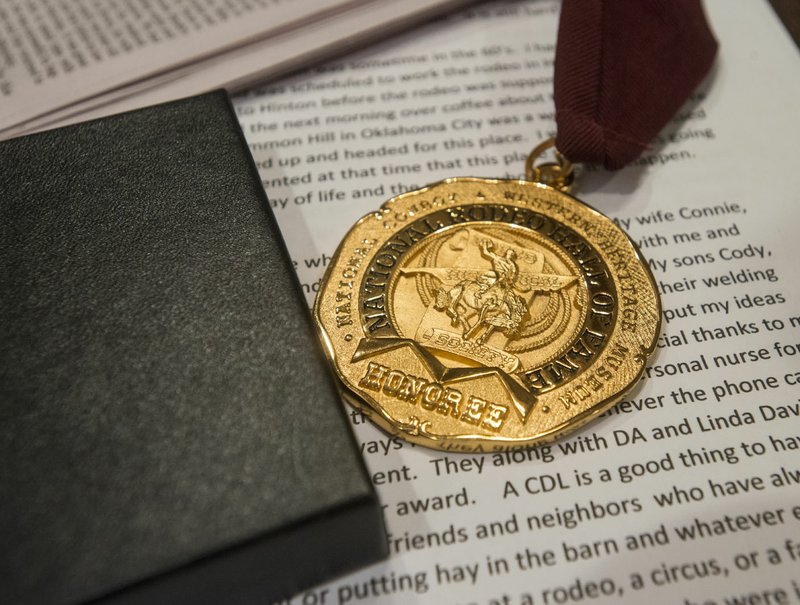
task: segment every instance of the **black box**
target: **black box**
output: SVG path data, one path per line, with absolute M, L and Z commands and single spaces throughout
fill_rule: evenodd
M 299 285 L 232 108 L 223 91 L 0 143 L 0 313 L 0 601 L 17 605 L 84 603 L 264 603 L 385 556 L 385 538 L 379 504 L 351 435 L 332 378 L 322 356 Z

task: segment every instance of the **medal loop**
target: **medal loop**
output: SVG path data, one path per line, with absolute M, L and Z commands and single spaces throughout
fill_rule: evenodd
M 574 165 L 555 148 L 555 138 L 548 138 L 534 148 L 526 160 L 525 169 L 527 180 L 544 184 L 566 193 L 571 191 L 574 181 Z M 544 162 L 536 165 L 535 162 L 552 147 L 557 162 Z

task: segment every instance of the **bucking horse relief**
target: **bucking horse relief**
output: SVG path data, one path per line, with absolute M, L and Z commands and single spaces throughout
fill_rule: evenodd
M 495 358 L 491 352 L 505 352 L 505 345 L 517 338 L 522 328 L 531 323 L 531 304 L 536 293 L 559 291 L 573 284 L 578 277 L 544 272 L 546 251 L 523 246 L 474 229 L 461 229 L 449 238 L 436 255 L 432 266 L 404 267 L 401 271 L 402 276 L 413 277 L 428 276 L 434 280 L 428 310 L 419 323 L 416 338 L 428 346 L 444 350 L 474 359 L 488 365 L 496 365 L 486 361 Z M 503 338 L 491 339 L 496 334 L 502 334 Z M 446 323 L 436 318 L 448 318 Z

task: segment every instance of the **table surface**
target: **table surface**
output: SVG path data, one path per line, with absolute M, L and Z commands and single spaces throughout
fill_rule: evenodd
M 795 0 L 770 0 L 770 2 L 798 46 L 800 46 L 800 3 Z

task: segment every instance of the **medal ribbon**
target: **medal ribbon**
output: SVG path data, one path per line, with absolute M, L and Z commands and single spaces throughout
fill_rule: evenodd
M 611 171 L 621 168 L 638 157 L 678 110 L 709 71 L 717 49 L 717 43 L 707 23 L 700 0 L 563 0 L 558 35 L 554 81 L 557 130 L 556 147 L 569 161 L 602 164 Z

